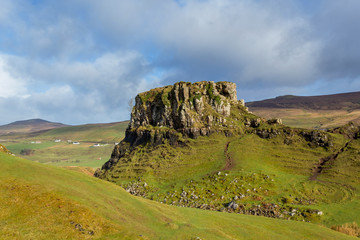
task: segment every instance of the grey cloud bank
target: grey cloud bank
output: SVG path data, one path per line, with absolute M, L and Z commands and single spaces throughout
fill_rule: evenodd
M 163 1 L 158 0 L 126 1 L 107 0 L 103 1 L 80 0 L 72 1 L 16 1 L 4 0 L 3 7 L 0 11 L 0 82 L 0 104 L 1 124 L 22 119 L 38 117 L 53 121 L 75 124 L 94 122 L 108 122 L 128 119 L 127 101 L 139 92 L 180 81 L 225 80 L 237 83 L 239 97 L 248 100 L 255 100 L 287 94 L 312 95 L 360 90 L 360 70 L 357 66 L 360 61 L 360 49 L 357 45 L 360 39 L 359 17 L 360 3 L 355 0 L 335 1 L 319 1 L 315 4 L 305 5 L 300 0 L 286 1 L 215 0 Z

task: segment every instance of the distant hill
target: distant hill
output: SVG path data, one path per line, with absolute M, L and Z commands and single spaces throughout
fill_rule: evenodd
M 360 124 L 360 92 L 352 92 L 339 94 L 316 96 L 299 96 L 287 95 L 265 100 L 246 103 L 246 106 L 254 113 L 265 118 L 282 118 L 284 123 L 287 125 L 295 127 L 314 128 L 324 128 L 335 127 L 343 125 L 350 121 Z
M 276 98 L 259 101 L 249 102 L 245 105 L 250 108 L 256 107 L 267 108 L 298 108 L 316 110 L 351 110 L 360 109 L 360 92 L 353 92 L 349 93 L 345 93 L 329 95 L 313 96 L 298 96 L 288 95 L 276 97 Z
M 41 119 L 32 119 L 28 120 L 25 120 L 13 122 L 12 123 L 0 126 L 0 135 L 5 135 L 19 133 L 29 133 L 58 128 L 67 126 L 69 126 L 64 124 L 52 122 Z

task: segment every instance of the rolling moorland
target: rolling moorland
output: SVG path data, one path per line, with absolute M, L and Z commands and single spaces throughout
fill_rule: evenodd
M 286 239 L 290 237 L 296 239 L 352 239 L 346 235 L 332 231 L 330 227 L 354 236 L 358 235 L 359 231 L 355 222 L 359 222 L 359 197 L 358 186 L 360 144 L 358 138 L 360 130 L 357 126 L 350 124 L 340 128 L 331 129 L 327 132 L 286 127 L 277 119 L 268 121 L 248 112 L 242 102 L 236 100 L 236 87 L 230 83 L 219 83 L 204 82 L 196 84 L 182 83 L 138 94 L 130 123 L 116 123 L 112 126 L 104 125 L 104 129 L 80 126 L 60 128 L 30 135 L 13 136 L 12 140 L 7 142 L 10 150 L 18 151 L 24 147 L 10 141 L 22 141 L 25 136 L 42 140 L 43 147 L 39 157 L 52 149 L 71 147 L 81 147 L 99 150 L 90 144 L 96 142 L 117 141 L 125 136 L 123 142 L 116 146 L 110 159 L 95 176 L 117 183 L 121 187 L 82 174 L 48 165 L 92 164 L 94 168 L 105 162 L 88 163 L 84 160 L 74 164 L 74 158 L 57 162 L 44 161 L 47 165 L 30 162 L 4 153 L 0 155 L 3 170 L 0 175 L 3 197 L 4 205 L 11 206 L 4 211 L 0 219 L 5 219 L 2 235 L 9 239 L 45 239 L 50 238 L 91 239 L 95 238 L 106 239 L 260 239 Z M 59 138 L 88 141 L 90 145 L 55 144 L 53 140 Z M 43 211 L 53 216 L 54 221 L 44 221 Z M 28 192 L 40 192 L 33 199 Z M 85 154 L 74 149 L 74 156 Z M 36 154 L 40 148 L 35 151 L 32 160 L 37 161 Z M 34 207 L 29 209 L 29 200 Z M 124 129 L 130 124 L 124 136 Z
M 307 97 L 303 96 L 294 96 L 290 95 L 277 97 L 273 99 L 269 99 L 260 101 L 246 103 L 246 106 L 249 107 L 250 111 L 259 116 L 266 118 L 281 118 L 286 125 L 296 127 L 309 128 L 324 129 L 344 125 L 350 121 L 360 125 L 360 92 L 353 92 L 351 93 L 347 93 L 319 96 L 311 96 Z

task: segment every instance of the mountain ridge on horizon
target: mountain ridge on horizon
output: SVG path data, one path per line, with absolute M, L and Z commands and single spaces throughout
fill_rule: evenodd
M 344 109 L 349 110 L 360 109 L 360 91 L 353 92 L 342 93 L 322 95 L 307 96 L 285 95 L 278 96 L 274 98 L 265 99 L 256 101 L 247 102 L 246 106 L 250 108 L 300 108 L 316 110 L 335 110 Z
M 70 125 L 62 124 L 64 123 L 53 122 L 38 118 L 34 118 L 36 119 L 21 120 L 12 122 L 8 124 L 2 125 L 0 125 L 0 135 L 4 135 L 18 133 L 28 133 L 42 131 L 57 128 L 69 126 Z

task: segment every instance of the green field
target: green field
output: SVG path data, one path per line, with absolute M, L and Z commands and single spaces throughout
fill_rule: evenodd
M 119 142 L 125 135 L 125 130 L 128 124 L 128 120 L 124 122 L 113 123 L 105 124 L 90 124 L 75 126 L 58 128 L 48 131 L 37 136 L 37 138 L 44 139 L 69 139 L 73 141 L 82 141 L 95 142 L 110 143 Z
M 95 169 L 102 166 L 109 158 L 115 143 L 120 142 L 123 138 L 128 122 L 119 122 L 121 123 L 101 124 L 91 124 L 76 126 L 58 128 L 36 134 L 32 133 L 0 137 L 7 140 L 0 142 L 4 145 L 12 152 L 20 157 L 21 150 L 28 149 L 34 150 L 33 154 L 29 155 L 23 155 L 22 157 L 39 162 L 59 166 L 74 166 L 91 167 Z M 77 145 L 67 142 L 68 140 L 81 142 Z M 101 145 L 98 148 L 93 146 L 97 143 Z M 61 139 L 59 143 L 54 142 L 55 139 Z
M 37 163 L 0 153 L 0 193 L 0 234 L 2 239 L 290 239 L 350 239 L 354 238 L 318 225 L 308 223 L 234 214 L 171 206 L 130 195 L 121 188 L 111 183 L 68 170 Z

